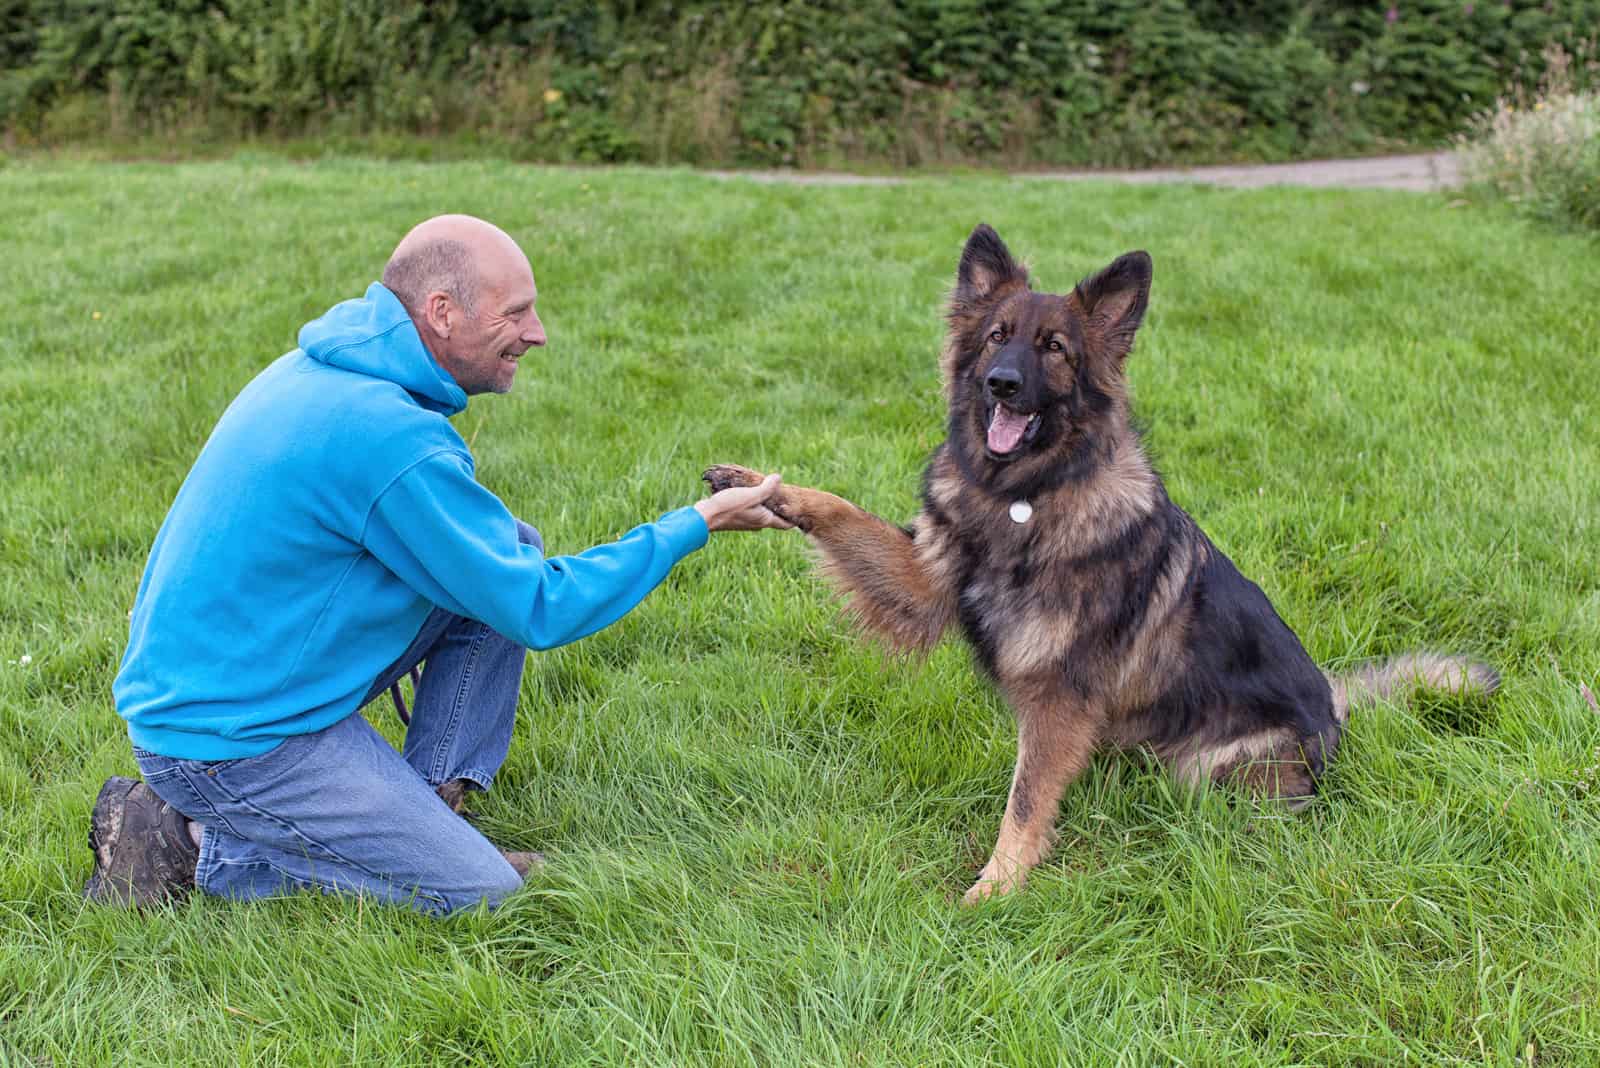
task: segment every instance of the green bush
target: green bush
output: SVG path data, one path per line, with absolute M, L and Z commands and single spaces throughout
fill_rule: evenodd
M 1552 48 L 1547 58 L 1546 76 L 1538 92 L 1498 101 L 1494 109 L 1477 117 L 1461 142 L 1464 171 L 1471 182 L 1536 217 L 1561 224 L 1600 230 L 1600 90 L 1575 91 L 1574 70 L 1594 75 L 1596 64 L 1582 55 L 1576 67 L 1563 50 Z
M 1600 0 L 1411 0 L 1383 3 L 1199 0 L 1023 0 L 1003 5 L 966 0 L 766 0 L 740 5 L 654 0 L 388 0 L 0 0 L 0 120 L 14 141 L 185 134 L 306 136 L 440 134 L 489 140 L 527 158 L 814 165 L 854 162 L 1130 165 L 1243 157 L 1268 159 L 1444 140 L 1523 76 L 1538 77 L 1543 50 L 1553 42 L 1572 49 L 1600 22 Z

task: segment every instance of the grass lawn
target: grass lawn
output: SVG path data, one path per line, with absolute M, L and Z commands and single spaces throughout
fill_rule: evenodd
M 0 174 L 0 807 L 0 1064 L 952 1064 L 1193 1065 L 1600 1064 L 1600 709 L 1600 420 L 1593 373 L 1600 322 L 1598 246 L 1428 195 L 1127 186 L 984 178 L 928 179 L 897 187 L 778 187 L 671 172 L 568 172 L 498 164 L 292 163 L 244 159 L 176 166 L 21 162 Z M 942 300 L 967 231 L 986 219 L 1055 291 L 1135 247 L 1155 257 L 1153 306 L 1130 366 L 1137 404 L 1171 494 L 1264 589 L 1319 662 L 1332 666 L 1422 645 L 1476 653 L 1502 669 L 1504 690 L 1486 705 L 1431 699 L 1358 715 L 1318 802 L 1300 816 L 1181 789 L 1135 759 L 1104 757 L 1066 795 L 1057 850 L 1018 897 L 967 910 L 954 903 L 993 845 L 1014 761 L 1014 725 L 954 639 L 921 664 L 896 662 L 855 638 L 814 576 L 800 534 L 719 535 L 617 627 L 529 662 L 512 756 L 479 810 L 491 838 L 553 853 L 549 874 L 498 912 L 437 921 L 354 901 L 301 897 L 247 906 L 202 899 L 145 916 L 83 905 L 88 811 L 102 778 L 134 767 L 109 694 L 145 552 L 189 464 L 227 401 L 329 304 L 361 293 L 410 224 L 437 211 L 472 211 L 504 225 L 532 255 L 551 347 L 524 362 L 512 396 L 475 399 L 457 425 L 475 445 L 481 477 L 558 552 L 574 552 L 696 497 L 703 465 L 729 459 L 837 491 L 896 521 L 915 514 L 921 463 L 943 435 L 936 362 Z

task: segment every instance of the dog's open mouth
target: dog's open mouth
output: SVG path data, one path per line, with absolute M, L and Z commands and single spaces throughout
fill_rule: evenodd
M 1037 432 L 1041 417 L 1039 412 L 1025 413 L 1016 412 L 1002 404 L 996 403 L 990 410 L 987 429 L 987 447 L 995 457 L 1006 457 L 1015 452 L 1024 443 L 1031 440 Z

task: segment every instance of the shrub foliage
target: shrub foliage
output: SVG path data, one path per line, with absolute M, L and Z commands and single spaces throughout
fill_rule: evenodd
M 766 0 L 738 5 L 648 0 L 0 0 L 0 118 L 12 141 L 53 143 L 108 135 L 435 134 L 442 132 L 500 142 L 528 158 L 781 164 L 975 162 L 1124 165 L 1234 157 L 1266 159 L 1445 140 L 1522 76 L 1536 81 L 1550 43 L 1575 51 L 1600 22 L 1600 0 L 1398 0 L 1386 2 L 1183 0 Z
M 1493 109 L 1476 116 L 1459 142 L 1466 176 L 1473 184 L 1513 203 L 1522 212 L 1547 221 L 1573 227 L 1600 230 L 1600 90 L 1576 91 L 1579 74 L 1591 85 L 1600 80 L 1600 60 L 1585 52 L 1573 57 L 1553 45 L 1546 56 L 1546 73 L 1537 90 L 1499 99 Z

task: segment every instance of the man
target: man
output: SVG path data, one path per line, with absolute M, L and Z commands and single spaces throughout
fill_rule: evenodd
M 506 898 L 540 857 L 497 850 L 459 815 L 466 791 L 488 789 L 509 748 L 525 652 L 574 641 L 622 618 L 711 532 L 786 525 L 762 505 L 778 484 L 720 492 L 577 556 L 545 558 L 540 536 L 475 481 L 472 454 L 447 419 L 466 408 L 468 394 L 509 391 L 523 353 L 546 344 L 530 262 L 508 235 L 480 219 L 443 215 L 416 226 L 397 246 L 379 283 L 301 328 L 298 348 L 272 363 L 233 400 L 202 450 L 155 539 L 131 616 L 130 641 L 113 688 L 144 782 L 114 776 L 95 800 L 90 837 L 96 868 L 84 892 L 90 899 L 146 904 L 195 886 L 217 896 L 248 900 L 302 889 L 365 894 L 439 914 Z M 396 752 L 356 711 L 424 662 L 402 752 Z

